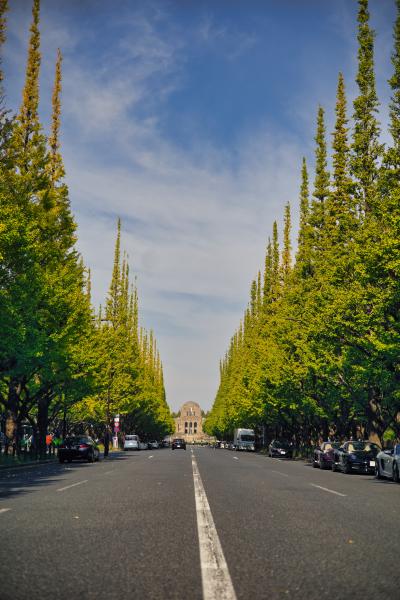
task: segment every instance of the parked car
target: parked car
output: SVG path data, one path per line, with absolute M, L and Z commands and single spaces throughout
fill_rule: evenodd
M 134 450 L 139 451 L 140 449 L 140 440 L 138 436 L 134 434 L 130 434 L 125 436 L 124 445 L 124 451 Z
M 284 458 L 293 458 L 293 452 L 292 445 L 288 441 L 275 439 L 270 443 L 268 453 L 271 458 L 275 457 Z
M 139 442 L 139 450 L 147 450 L 148 448 L 148 443 L 143 441 L 144 442 L 140 441 Z
M 170 444 L 169 440 L 163 440 L 162 445 L 162 447 L 167 448 L 171 445 Z
M 339 470 L 347 474 L 355 471 L 363 473 L 375 473 L 376 461 L 376 457 L 381 449 L 377 444 L 367 441 L 358 440 L 356 441 L 347 441 L 339 448 L 334 450 L 332 466 L 332 470 L 335 471 Z
M 333 460 L 334 449 L 338 449 L 340 446 L 340 442 L 333 442 L 329 441 L 327 442 L 323 442 L 320 447 L 318 447 L 314 450 L 313 461 L 313 468 L 319 467 L 321 469 L 331 469 Z
M 186 443 L 184 439 L 180 439 L 176 438 L 177 439 L 173 439 L 171 447 L 172 447 L 172 450 L 177 449 L 185 449 L 186 451 Z
M 86 460 L 89 462 L 99 461 L 100 452 L 99 448 L 95 441 L 90 436 L 70 436 L 63 441 L 58 448 L 58 454 L 59 462 L 63 463 L 66 461 L 71 462 L 75 459 Z
M 375 472 L 376 479 L 387 478 L 393 479 L 396 483 L 400 483 L 400 444 L 396 444 L 393 449 L 384 450 L 379 452 L 376 457 Z
M 151 449 L 157 449 L 159 448 L 159 444 L 158 441 L 154 440 L 149 442 L 148 443 L 148 448 Z

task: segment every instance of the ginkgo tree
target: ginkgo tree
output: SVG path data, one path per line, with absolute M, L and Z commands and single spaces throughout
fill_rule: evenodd
M 289 435 L 300 444 L 309 444 L 323 436 L 376 435 L 382 440 L 388 432 L 400 437 L 400 361 L 399 356 L 400 300 L 400 214 L 399 144 L 400 122 L 400 1 L 396 0 L 397 15 L 394 27 L 393 74 L 389 81 L 392 94 L 389 110 L 389 133 L 392 139 L 386 148 L 380 141 L 381 127 L 378 120 L 379 101 L 376 90 L 374 59 L 375 32 L 371 29 L 368 0 L 358 0 L 358 69 L 356 79 L 358 93 L 353 104 L 353 119 L 349 118 L 343 74 L 339 74 L 335 109 L 336 119 L 331 138 L 331 161 L 329 155 L 323 107 L 319 106 L 315 142 L 315 173 L 311 192 L 309 170 L 303 158 L 301 173 L 298 245 L 295 259 L 290 269 L 287 250 L 277 251 L 277 226 L 273 225 L 273 241 L 268 245 L 264 275 L 264 309 L 260 326 L 249 308 L 245 310 L 245 330 L 253 333 L 244 337 L 241 324 L 221 365 L 221 380 L 214 404 L 205 424 L 208 433 L 228 435 L 235 426 L 263 425 L 271 435 Z M 286 215 L 284 237 L 287 248 L 289 222 Z M 239 392 L 244 387 L 248 392 L 246 396 Z
M 104 315 L 97 314 L 91 304 L 90 291 L 90 276 L 76 247 L 76 225 L 71 208 L 60 144 L 62 74 L 62 55 L 60 49 L 55 58 L 55 73 L 52 100 L 51 132 L 46 136 L 39 118 L 41 52 L 40 47 L 40 0 L 33 0 L 25 77 L 21 105 L 17 114 L 11 114 L 6 106 L 2 72 L 0 67 L 0 386 L 0 410 L 5 416 L 5 433 L 19 451 L 22 424 L 29 422 L 33 429 L 36 448 L 42 454 L 46 448 L 46 434 L 62 413 L 65 419 L 73 420 L 74 407 L 82 404 L 104 421 L 116 410 L 129 414 L 140 406 L 141 415 L 149 413 L 150 424 L 162 434 L 173 427 L 165 397 L 161 363 L 152 337 L 153 359 L 144 361 L 146 351 L 139 345 L 137 291 L 130 288 L 128 262 L 119 256 L 115 260 L 111 286 Z M 138 386 L 145 365 L 154 374 L 150 397 L 143 397 L 144 384 Z M 6 38 L 7 0 L 0 0 L 0 49 Z

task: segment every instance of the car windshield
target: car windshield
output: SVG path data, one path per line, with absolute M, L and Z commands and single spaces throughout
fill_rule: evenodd
M 326 442 L 322 445 L 322 449 L 325 450 L 329 450 L 335 448 L 339 448 L 340 446 L 340 444 L 336 442 Z
M 378 450 L 379 448 L 376 444 L 368 442 L 358 441 L 354 442 L 350 442 L 348 445 L 348 451 L 350 452 L 363 451 L 369 452 L 374 450 Z
M 127 435 L 125 438 L 126 441 L 137 441 L 137 436 L 135 435 Z
M 254 441 L 254 435 L 250 434 L 242 434 L 241 436 L 241 440 L 244 441 Z
M 177 443 L 183 443 L 183 440 L 181 439 L 175 439 L 174 442 Z
M 276 441 L 274 445 L 278 448 L 287 449 L 289 448 L 289 446 L 288 442 L 282 441 Z
M 86 443 L 86 444 L 90 442 L 90 438 L 86 437 L 68 437 L 70 438 L 66 438 L 65 443 L 68 444 L 82 444 Z

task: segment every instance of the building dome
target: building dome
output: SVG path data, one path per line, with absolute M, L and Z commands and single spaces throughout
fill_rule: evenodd
M 208 440 L 210 438 L 203 431 L 202 423 L 203 421 L 201 408 L 196 402 L 188 401 L 182 405 L 179 416 L 175 418 L 175 437 L 179 437 L 185 439 L 186 442 L 190 443 L 204 441 Z

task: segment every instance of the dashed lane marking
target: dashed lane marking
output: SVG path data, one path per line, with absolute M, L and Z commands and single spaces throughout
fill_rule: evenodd
M 3 508 L 1 509 L 0 510 L 0 514 L 3 513 L 7 512 L 11 510 L 10 508 Z
M 285 477 L 289 477 L 289 475 L 278 471 L 272 470 L 270 471 L 273 473 L 275 473 Z
M 105 475 L 112 474 L 113 472 L 113 470 L 109 470 L 111 471 L 108 471 L 102 474 Z
M 310 485 L 314 487 L 330 493 L 343 497 L 346 497 L 347 495 L 328 488 L 323 487 L 316 484 L 310 483 Z
M 192 465 L 197 519 L 203 594 L 203 600 L 236 600 L 236 596 L 232 582 L 212 515 L 206 494 L 197 465 L 196 459 L 192 450 Z
M 239 460 L 239 458 L 235 456 L 232 458 L 235 460 Z
M 57 492 L 61 492 L 66 490 L 83 484 L 88 482 L 88 480 L 84 480 L 79 482 L 57 489 Z
M 148 457 L 148 459 L 152 459 L 153 457 L 153 455 L 152 455 Z

